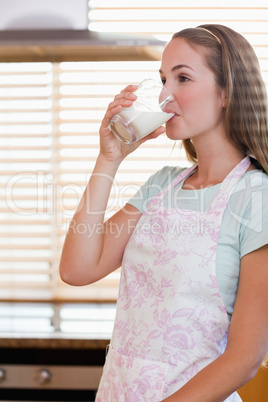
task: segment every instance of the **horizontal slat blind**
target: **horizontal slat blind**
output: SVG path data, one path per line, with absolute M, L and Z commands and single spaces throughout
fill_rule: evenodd
M 30 64 L 0 64 L 0 83 L 1 87 L 0 98 L 0 241 L 0 298 L 17 298 L 34 297 L 49 298 L 51 294 L 51 287 L 54 279 L 55 259 L 53 221 L 51 187 L 46 187 L 45 180 L 51 176 L 53 171 L 53 123 L 52 119 L 53 97 L 53 72 L 52 65 L 48 63 Z
M 49 300 L 62 299 L 75 300 L 79 299 L 106 300 L 116 299 L 119 273 L 115 273 L 96 284 L 84 287 L 71 287 L 62 283 L 58 276 L 58 265 L 61 249 L 68 225 L 92 171 L 98 152 L 98 130 L 107 105 L 124 86 L 130 83 L 137 83 L 148 77 L 158 77 L 159 61 L 146 62 L 84 62 L 55 64 L 47 63 L 0 64 L 0 299 L 38 299 Z M 183 28 L 209 22 L 225 24 L 244 34 L 253 45 L 260 60 L 264 79 L 268 84 L 268 8 L 264 0 L 256 0 L 253 6 L 250 0 L 205 1 L 189 0 L 186 6 L 179 6 L 177 0 L 158 1 L 140 0 L 130 1 L 90 0 L 89 25 L 90 30 L 154 35 L 160 39 L 169 40 L 173 33 Z M 157 139 L 144 144 L 124 161 L 121 166 L 113 186 L 107 213 L 107 218 L 123 206 L 126 201 L 149 176 L 164 165 L 186 164 L 184 153 L 163 135 Z
M 81 299 L 116 299 L 119 275 L 118 271 L 91 287 L 75 288 L 63 284 L 58 277 L 58 264 L 63 241 L 70 221 L 92 171 L 99 150 L 98 130 L 107 106 L 115 94 L 130 82 L 137 83 L 147 77 L 158 77 L 159 62 L 88 62 L 84 63 L 38 64 L 2 64 L 0 74 L 1 89 L 0 138 L 1 151 L 0 178 L 1 193 L 0 198 L 1 218 L 0 241 L 0 299 Z M 164 136 L 145 145 L 125 160 L 119 171 L 113 186 L 107 214 L 107 218 L 124 205 L 126 201 L 152 173 L 165 164 L 176 164 L 180 155 L 180 150 L 172 150 L 174 144 Z M 182 163 L 185 158 L 181 152 Z
M 90 29 L 105 32 L 121 32 L 129 34 L 135 33 L 152 35 L 161 40 L 169 41 L 173 33 L 185 28 L 197 26 L 206 23 L 217 23 L 226 25 L 244 35 L 254 47 L 259 58 L 265 81 L 268 82 L 268 5 L 266 0 L 257 0 L 253 2 L 250 0 L 221 0 L 216 2 L 213 0 L 190 0 L 186 3 L 181 3 L 176 0 L 168 0 L 164 2 L 159 0 L 142 0 L 130 1 L 90 0 L 89 4 L 90 8 Z
M 112 332 L 115 315 L 115 308 L 114 304 L 108 303 L 34 303 L 25 303 L 21 302 L 17 303 L 1 302 L 0 307 L 0 332 L 5 333 L 5 339 L 14 337 L 14 332 L 19 333 L 21 337 L 32 337 L 39 333 L 38 337 L 41 342 L 40 332 L 45 333 L 49 336 L 59 332 L 76 337 L 88 339 L 89 333 L 91 337 L 98 336 L 98 339 L 110 337 Z M 1 344 L 3 348 L 3 339 L 1 339 Z

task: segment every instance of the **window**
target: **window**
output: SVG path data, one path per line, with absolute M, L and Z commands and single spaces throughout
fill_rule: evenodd
M 119 271 L 96 284 L 77 288 L 63 284 L 58 275 L 58 262 L 67 227 L 92 171 L 98 151 L 98 129 L 106 107 L 116 93 L 129 83 L 137 83 L 148 77 L 158 77 L 159 62 L 83 62 L 54 64 L 50 63 L 0 63 L 0 300 L 116 300 Z M 253 45 L 259 58 L 265 81 L 268 82 L 268 33 L 267 29 L 268 11 L 265 0 L 256 0 L 253 7 L 250 1 L 244 0 L 242 7 L 240 0 L 208 1 L 189 0 L 186 6 L 178 6 L 177 0 L 169 0 L 165 2 L 144 0 L 127 1 L 90 0 L 89 28 L 96 31 L 151 34 L 162 40 L 169 40 L 173 33 L 183 28 L 211 22 L 225 24 L 242 33 Z M 166 164 L 186 164 L 184 153 L 163 135 L 157 139 L 144 144 L 123 162 L 114 183 L 108 208 L 107 217 L 121 207 L 125 202 L 152 173 Z

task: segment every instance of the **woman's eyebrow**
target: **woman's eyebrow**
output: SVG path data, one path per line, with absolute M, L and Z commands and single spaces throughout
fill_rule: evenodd
M 171 71 L 173 72 L 174 71 L 178 70 L 182 68 L 187 68 L 193 70 L 189 65 L 183 64 L 177 64 L 179 65 L 175 65 L 172 69 Z M 159 73 L 163 73 L 161 69 L 159 69 Z

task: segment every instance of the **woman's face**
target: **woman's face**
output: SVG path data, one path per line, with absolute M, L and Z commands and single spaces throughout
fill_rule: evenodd
M 166 133 L 169 138 L 174 139 L 186 139 L 190 138 L 193 140 L 198 136 L 207 136 L 215 138 L 218 131 L 224 133 L 223 114 L 223 109 L 225 106 L 225 92 L 216 85 L 214 73 L 207 66 L 201 52 L 197 52 L 182 38 L 174 38 L 167 46 L 163 53 L 160 74 L 163 83 L 173 95 L 174 100 L 165 107 L 164 111 L 176 113 L 175 116 L 166 123 Z

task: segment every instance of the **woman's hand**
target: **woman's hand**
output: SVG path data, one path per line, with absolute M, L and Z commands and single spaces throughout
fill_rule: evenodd
M 142 139 L 138 141 L 133 144 L 126 144 L 121 141 L 117 139 L 110 129 L 110 122 L 113 116 L 121 111 L 123 107 L 125 108 L 130 107 L 137 98 L 133 92 L 137 90 L 138 86 L 136 85 L 130 85 L 123 89 L 119 94 L 115 96 L 114 100 L 110 103 L 108 107 L 104 117 L 99 131 L 100 135 L 100 154 L 106 159 L 110 161 L 116 161 L 120 163 L 126 156 L 138 148 L 141 144 L 149 139 L 155 138 L 166 131 L 164 127 L 160 127 Z

